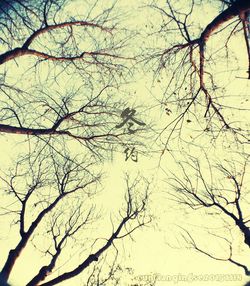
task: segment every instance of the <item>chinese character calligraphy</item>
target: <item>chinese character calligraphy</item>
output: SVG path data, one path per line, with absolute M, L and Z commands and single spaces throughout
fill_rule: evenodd
M 138 130 L 136 129 L 132 129 L 132 128 L 136 122 L 137 125 L 143 126 L 147 125 L 145 123 L 138 120 L 135 117 L 136 110 L 128 107 L 122 111 L 121 115 L 120 115 L 123 120 L 120 124 L 118 124 L 114 127 L 119 128 L 120 128 L 124 126 L 126 124 L 128 124 L 128 130 L 129 134 L 133 134 Z M 130 157 L 132 161 L 137 162 L 138 160 L 138 153 L 135 149 L 135 147 L 134 147 L 131 149 L 127 147 L 124 151 L 125 155 L 126 155 L 125 160 L 126 162 Z
M 130 151 L 130 148 L 126 148 L 124 152 L 126 155 L 125 161 L 127 161 L 130 157 L 132 161 L 137 162 L 138 160 L 138 153 L 135 149 L 135 147 L 133 147 Z
M 126 108 L 126 109 L 122 111 L 121 116 L 121 117 L 123 120 L 123 122 L 117 125 L 116 124 L 116 128 L 120 128 L 124 126 L 127 122 L 128 124 L 128 130 L 130 134 L 132 134 L 136 132 L 136 130 L 130 128 L 135 124 L 133 123 L 135 123 L 141 126 L 147 125 L 143 122 L 140 122 L 140 121 L 134 118 L 136 111 L 135 109 Z M 132 121 L 134 122 L 131 122 Z

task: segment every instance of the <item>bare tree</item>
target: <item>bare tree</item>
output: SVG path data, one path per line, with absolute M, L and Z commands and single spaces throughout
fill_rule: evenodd
M 248 185 L 249 143 L 249 108 L 247 95 L 249 88 L 249 28 L 250 2 L 238 0 L 232 1 L 198 1 L 194 0 L 186 1 L 151 1 L 146 8 L 150 7 L 153 15 L 160 15 L 161 22 L 158 17 L 151 17 L 145 34 L 152 39 L 151 46 L 144 53 L 142 58 L 153 71 L 154 85 L 157 91 L 161 88 L 163 94 L 155 96 L 164 113 L 162 117 L 161 130 L 158 137 L 163 145 L 161 166 L 167 174 L 166 180 L 169 184 L 167 188 L 170 201 L 180 213 L 181 219 L 179 225 L 180 235 L 177 235 L 178 246 L 191 248 L 211 258 L 232 263 L 237 266 L 241 267 L 246 275 L 250 274 L 248 260 L 244 257 L 243 252 L 248 253 L 250 242 L 248 203 L 249 197 Z M 171 155 L 176 164 L 173 168 L 167 163 Z M 237 152 L 239 158 L 231 155 Z M 206 156 L 199 155 L 204 151 Z
M 73 62 L 77 60 L 83 60 L 80 62 L 85 63 L 85 57 L 87 66 L 92 64 L 97 66 L 103 64 L 102 69 L 107 65 L 98 57 L 111 58 L 125 58 L 117 54 L 117 50 L 122 49 L 124 44 L 123 42 L 116 43 L 113 33 L 115 29 L 116 23 L 110 24 L 110 27 L 103 25 L 108 25 L 110 21 L 116 19 L 111 16 L 114 4 L 108 7 L 97 16 L 93 18 L 91 14 L 97 7 L 98 1 L 93 4 L 87 11 L 85 7 L 77 7 L 81 10 L 84 8 L 85 15 L 84 16 L 79 13 L 75 15 L 69 15 L 66 9 L 69 1 L 64 0 L 56 1 L 51 0 L 29 1 L 16 1 L 8 2 L 4 0 L 1 9 L 3 15 L 3 19 L 1 23 L 2 41 L 6 50 L 1 56 L 1 64 L 5 63 L 26 55 L 38 57 L 38 60 L 43 60 L 59 62 Z M 89 50 L 81 49 L 82 45 L 80 41 L 83 35 L 88 41 L 92 36 L 94 39 L 96 29 L 100 32 L 105 34 L 105 38 L 100 38 L 99 44 L 96 38 L 96 46 Z M 62 21 L 66 18 L 70 18 L 70 21 Z M 59 40 L 53 32 L 59 34 Z M 87 30 L 90 26 L 92 35 Z M 94 43 L 88 42 L 87 45 L 91 46 Z M 81 31 L 85 32 L 84 36 L 81 32 Z M 50 41 L 46 41 L 48 36 Z M 40 37 L 44 37 L 44 40 Z
M 39 0 L 41 1 L 3 1 L 1 8 L 2 18 L 0 25 L 1 40 L 3 44 L 0 59 L 1 73 L 1 102 L 0 133 L 5 134 L 20 134 L 35 138 L 41 138 L 52 145 L 54 141 L 58 142 L 62 138 L 75 139 L 94 153 L 103 150 L 111 149 L 118 145 L 141 145 L 139 141 L 134 138 L 139 135 L 138 131 L 145 131 L 145 126 L 140 126 L 132 133 L 126 128 L 115 128 L 122 120 L 121 115 L 124 109 L 129 108 L 128 98 L 121 89 L 121 85 L 129 81 L 131 53 L 126 56 L 125 49 L 132 34 L 125 29 L 119 28 L 120 16 L 115 8 L 115 2 L 103 7 L 99 1 L 93 3 L 61 0 L 61 1 Z
M 176 175 L 172 174 L 172 179 L 168 181 L 173 190 L 169 193 L 172 200 L 185 209 L 190 211 L 195 215 L 201 215 L 203 223 L 201 222 L 204 228 L 208 230 L 206 236 L 210 242 L 210 246 L 204 246 L 204 242 L 192 231 L 186 226 L 180 226 L 181 230 L 181 236 L 184 240 L 186 246 L 219 261 L 228 261 L 242 268 L 246 275 L 250 275 L 249 266 L 248 262 L 239 261 L 239 248 L 243 249 L 248 252 L 250 245 L 249 217 L 248 207 L 249 193 L 248 186 L 249 180 L 247 176 L 249 165 L 249 156 L 244 156 L 243 160 L 225 161 L 212 166 L 211 159 L 207 159 L 206 164 L 202 163 L 197 159 L 193 157 L 189 157 L 185 162 L 180 162 L 181 172 Z M 222 249 L 218 249 L 218 244 Z
M 113 274 L 118 267 L 116 260 L 119 248 L 115 242 L 131 236 L 136 229 L 145 225 L 152 219 L 146 215 L 149 183 L 138 177 L 130 185 L 128 176 L 124 208 L 116 216 L 112 216 L 111 224 L 112 230 L 108 233 L 105 229 L 95 236 L 87 234 L 90 226 L 102 219 L 98 211 L 94 199 L 100 184 L 101 176 L 98 172 L 101 158 L 110 158 L 110 151 L 146 145 L 141 140 L 149 130 L 133 101 L 125 92 L 126 85 L 131 80 L 133 55 L 129 48 L 129 41 L 134 35 L 120 24 L 125 16 L 116 9 L 116 0 L 105 4 L 101 1 L 33 0 L 3 1 L 0 4 L 1 19 L 0 24 L 0 97 L 0 131 L 3 136 L 17 135 L 22 144 L 21 152 L 27 152 L 16 160 L 9 171 L 2 171 L 0 180 L 2 188 L 1 217 L 9 221 L 15 242 L 9 252 L 1 272 L 5 284 L 15 272 L 15 265 L 27 248 L 31 246 L 46 260 L 35 266 L 37 273 L 28 278 L 27 285 L 55 285 L 79 275 L 83 272 L 88 276 L 86 280 L 88 284 L 113 279 Z M 68 261 L 67 252 L 74 248 L 79 254 L 78 259 Z M 113 262 L 108 265 L 108 249 L 113 253 L 109 259 Z M 86 148 L 77 149 L 79 143 Z M 109 275 L 103 275 L 109 268 Z M 45 243 L 41 245 L 41 236 Z M 141 191 L 135 192 L 138 187 Z
M 174 131 L 177 133 L 176 137 L 181 138 L 186 129 L 191 129 L 192 121 L 197 123 L 192 129 L 194 139 L 205 133 L 216 139 L 222 133 L 232 134 L 239 143 L 249 143 L 249 127 L 243 116 L 234 115 L 250 111 L 247 105 L 247 100 L 244 93 L 237 94 L 237 98 L 228 87 L 230 82 L 239 83 L 244 81 L 238 78 L 242 69 L 247 70 L 248 75 L 244 78 L 249 79 L 249 21 L 250 5 L 248 1 L 241 0 L 235 1 L 174 1 L 168 0 L 162 4 L 154 1 L 148 6 L 161 15 L 162 22 L 158 23 L 151 16 L 150 30 L 147 34 L 153 38 L 151 42 L 155 44 L 148 52 L 144 52 L 144 59 L 149 63 L 158 79 L 155 83 L 164 89 L 164 97 L 157 99 L 169 115 L 177 106 L 178 115 L 171 119 L 162 132 L 168 130 L 169 134 L 165 141 L 165 147 L 170 144 L 169 140 L 173 137 Z M 245 48 L 242 44 L 245 40 L 247 52 L 243 55 L 239 50 Z M 242 48 L 235 50 L 236 42 Z M 213 20 L 207 20 L 206 13 Z M 248 66 L 244 60 L 248 59 Z M 208 11 L 212 11 L 211 16 Z
M 100 180 L 100 174 L 94 174 L 94 163 L 86 158 L 83 162 L 78 162 L 76 158 L 70 158 L 66 159 L 55 155 L 47 156 L 43 154 L 38 157 L 26 156 L 20 159 L 13 170 L 8 173 L 1 175 L 1 185 L 5 195 L 1 208 L 1 216 L 12 221 L 14 233 L 19 232 L 17 243 L 9 252 L 1 273 L 6 282 L 11 274 L 15 272 L 15 264 L 28 244 L 32 245 L 46 256 L 46 261 L 42 266 L 37 265 L 37 274 L 30 278 L 26 285 L 55 285 L 80 274 L 101 259 L 108 249 L 113 248 L 118 251 L 115 245 L 116 241 L 131 235 L 138 228 L 150 222 L 151 218 L 146 213 L 149 191 L 149 183 L 138 177 L 131 183 L 128 176 L 126 179 L 127 187 L 124 206 L 119 212 L 119 216 L 112 219 L 112 230 L 110 234 L 103 228 L 100 233 L 101 237 L 88 237 L 88 228 L 101 218 L 97 210 L 95 198 Z M 77 261 L 73 260 L 69 267 L 63 267 L 66 258 L 63 254 L 74 246 L 82 254 Z M 61 266 L 64 272 L 58 275 L 56 269 Z M 46 241 L 45 246 L 40 246 L 42 237 L 42 241 Z M 85 250 L 81 251 L 82 244 Z

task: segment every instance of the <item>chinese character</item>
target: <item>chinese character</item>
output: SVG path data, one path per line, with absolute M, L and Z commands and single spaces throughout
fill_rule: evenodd
M 130 128 L 135 124 L 133 123 L 135 123 L 142 126 L 147 125 L 143 122 L 141 122 L 134 118 L 136 111 L 135 109 L 126 108 L 121 114 L 121 118 L 123 119 L 123 122 L 115 126 L 116 128 L 120 128 L 124 126 L 127 122 L 128 124 L 128 130 L 130 134 L 134 133 L 137 131 Z M 129 122 L 132 121 L 134 122 Z
M 139 161 L 138 160 L 138 153 L 135 149 L 135 148 L 134 146 L 130 152 L 130 148 L 126 148 L 124 152 L 126 155 L 125 161 L 127 161 L 131 156 L 131 160 L 135 162 Z

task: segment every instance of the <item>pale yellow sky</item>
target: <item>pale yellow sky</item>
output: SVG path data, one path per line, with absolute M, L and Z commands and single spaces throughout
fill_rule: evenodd
M 173 172 L 178 172 L 178 165 L 170 154 L 165 153 L 161 160 L 159 169 L 160 147 L 156 147 L 148 140 L 147 144 L 156 148 L 157 152 L 153 153 L 149 152 L 150 156 L 139 155 L 137 164 L 131 160 L 125 161 L 125 153 L 115 154 L 112 162 L 105 163 L 103 168 L 106 173 L 102 192 L 97 196 L 96 205 L 101 209 L 105 215 L 98 225 L 86 231 L 87 235 L 95 235 L 100 232 L 105 236 L 111 232 L 110 213 L 115 215 L 119 209 L 122 202 L 124 190 L 124 173 L 128 172 L 133 176 L 138 173 L 153 181 L 153 185 L 150 210 L 156 218 L 149 227 L 136 231 L 133 236 L 134 242 L 128 238 L 118 242 L 121 255 L 120 259 L 123 267 L 133 268 L 134 276 L 158 274 L 171 277 L 172 281 L 162 281 L 155 284 L 161 286 L 176 285 L 243 286 L 244 281 L 248 281 L 241 269 L 229 263 L 216 261 L 191 250 L 170 248 L 169 243 L 176 244 L 177 239 L 178 225 L 186 226 L 197 230 L 203 225 L 216 226 L 216 221 L 210 221 L 210 216 L 202 217 L 199 213 L 187 215 L 169 200 L 167 192 L 168 188 L 166 173 Z M 162 85 L 154 84 L 152 89 L 152 73 L 147 75 L 138 73 L 135 78 L 135 82 L 128 86 L 128 90 L 136 93 L 128 103 L 149 106 L 157 104 L 152 95 L 161 100 Z M 41 261 L 47 261 L 29 244 L 17 262 L 10 280 L 12 286 L 21 286 L 37 271 L 38 265 Z M 0 135 L 0 147 L 1 169 L 13 164 L 17 154 L 28 148 L 27 143 L 23 143 L 24 137 L 12 135 Z M 132 26 L 136 25 L 140 27 L 147 24 L 149 15 L 157 17 L 156 13 L 151 14 L 144 9 L 138 8 L 144 5 L 143 1 L 131 1 L 126 3 L 121 1 L 120 6 L 120 11 L 125 8 L 132 11 L 128 23 Z M 15 238 L 15 229 L 6 224 L 4 218 L 0 217 L 1 228 L 2 232 L 0 239 L 1 259 L 0 266 L 2 266 L 9 249 L 14 246 Z M 242 281 L 191 281 L 187 282 L 177 281 L 176 275 L 184 275 L 191 279 L 192 275 L 204 275 L 207 274 L 242 274 Z M 205 136 L 198 141 L 215 160 L 227 157 L 229 148 L 222 139 L 218 139 L 215 150 Z M 161 127 L 174 117 L 174 113 L 167 117 L 157 106 L 148 112 L 141 112 L 140 117 L 145 116 L 145 123 L 151 118 Z M 226 83 L 226 92 L 230 94 L 236 94 L 249 95 L 249 85 L 248 81 L 233 78 L 231 82 Z M 64 286 L 84 286 L 84 274 L 60 284 Z M 131 275 L 123 273 L 121 286 L 128 286 L 138 283 Z M 207 22 L 217 11 L 211 4 L 206 12 L 206 19 L 200 19 L 197 12 L 197 20 Z M 73 259 L 77 265 L 78 254 L 76 250 L 69 249 L 65 256 L 74 255 Z M 202 156 L 202 152 L 192 145 L 187 152 Z M 231 105 L 239 101 L 237 96 L 229 99 L 225 98 L 225 103 Z M 183 136 L 189 138 L 192 131 L 197 126 L 193 125 L 185 131 Z M 199 235 L 199 241 L 207 244 L 207 235 L 204 233 Z M 14 63 L 12 68 L 17 72 L 12 74 L 13 79 L 19 75 L 21 67 L 14 67 Z M 247 113 L 242 113 L 239 118 L 248 121 Z M 81 152 L 81 147 L 76 143 L 74 152 Z M 239 64 L 244 64 L 245 60 L 239 55 Z M 247 258 L 248 253 L 241 253 L 243 260 Z M 163 84 L 166 79 L 164 74 L 160 80 Z M 175 152 L 175 156 L 180 159 L 182 154 Z M 231 158 L 237 158 L 237 154 L 230 154 Z M 237 119 L 239 113 L 235 112 L 233 116 Z M 244 101 L 241 106 L 245 107 L 248 102 Z M 235 42 L 235 53 L 239 47 Z M 151 22 L 158 21 L 151 17 Z M 72 264 L 68 262 L 68 270 Z M 220 78 L 223 82 L 223 72 Z M 211 241 L 217 248 L 216 242 Z

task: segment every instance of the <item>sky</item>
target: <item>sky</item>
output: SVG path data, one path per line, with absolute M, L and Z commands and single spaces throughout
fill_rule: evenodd
M 184 160 L 187 150 L 182 153 L 177 152 L 173 155 L 166 153 L 160 159 L 161 147 L 155 147 L 149 139 L 145 139 L 149 148 L 148 154 L 138 154 L 138 163 L 131 160 L 125 161 L 125 154 L 121 152 L 114 155 L 112 160 L 104 163 L 102 168 L 105 173 L 102 192 L 97 196 L 96 204 L 105 214 L 97 225 L 87 230 L 85 235 L 91 235 L 96 232 L 102 231 L 103 236 L 109 234 L 111 230 L 110 214 L 114 216 L 119 210 L 122 203 L 124 188 L 124 174 L 129 172 L 133 176 L 140 173 L 152 181 L 152 192 L 150 204 L 150 211 L 153 215 L 154 219 L 151 225 L 135 232 L 132 239 L 128 238 L 116 243 L 119 244 L 121 265 L 125 268 L 133 268 L 133 273 L 122 273 L 122 286 L 128 286 L 143 283 L 144 276 L 152 277 L 157 274 L 163 278 L 156 285 L 223 285 L 243 286 L 244 282 L 248 280 L 240 269 L 227 262 L 216 261 L 190 249 L 186 249 L 179 239 L 180 226 L 190 228 L 194 234 L 199 234 L 199 240 L 204 245 L 218 247 L 215 241 L 207 241 L 207 234 L 204 230 L 208 227 L 215 229 L 221 227 L 216 218 L 211 218 L 207 216 L 203 216 L 202 212 L 192 213 L 184 213 L 181 208 L 170 200 L 168 192 L 169 188 L 168 177 L 171 172 L 178 174 L 179 170 L 178 160 Z M 143 122 L 150 122 L 149 117 L 159 129 L 173 118 L 173 114 L 168 117 L 158 106 L 157 98 L 162 94 L 164 82 L 167 76 L 162 75 L 160 84 L 153 82 L 151 72 L 137 72 L 135 77 L 126 90 L 131 95 L 128 100 L 128 105 L 143 104 L 142 112 L 137 111 Z M 35 265 L 46 260 L 39 252 L 35 251 L 32 245 L 28 245 L 17 262 L 9 283 L 14 286 L 23 286 L 28 277 L 37 269 Z M 135 29 L 160 21 L 158 14 L 147 11 L 142 1 L 131 1 L 127 3 L 120 1 L 118 8 L 129 11 L 124 24 Z M 15 135 L 0 135 L 0 147 L 1 168 L 7 168 L 14 163 L 19 152 L 23 152 L 23 139 Z M 235 74 L 231 74 L 231 81 L 222 73 L 217 76 L 225 86 L 226 93 L 235 96 L 224 102 L 229 105 L 239 102 L 237 95 L 240 94 L 243 102 L 241 106 L 247 107 L 248 102 L 243 100 L 249 91 L 249 82 L 235 78 Z M 0 218 L 2 233 L 0 237 L 1 257 L 5 257 L 15 241 L 15 228 L 8 226 L 4 217 Z M 200 144 L 204 144 L 215 160 L 222 158 L 226 159 L 225 146 L 229 142 L 224 140 L 218 141 L 216 149 L 212 148 L 206 137 L 200 140 Z M 205 20 L 199 11 L 195 11 L 198 21 L 209 22 L 217 12 L 217 8 L 207 3 Z M 84 285 L 84 276 L 72 279 L 60 284 L 64 286 Z M 64 257 L 72 256 L 73 261 L 77 262 L 79 252 L 71 249 Z M 229 274 L 238 274 L 238 281 L 225 281 Z M 193 125 L 183 133 L 188 137 L 197 126 Z M 196 150 L 195 146 L 189 149 L 195 152 L 202 158 L 204 152 Z M 234 43 L 235 52 L 242 47 L 242 43 Z M 238 250 L 242 258 L 247 260 L 247 253 Z M 216 275 L 217 279 L 211 276 L 209 281 L 202 281 L 207 275 Z M 75 152 L 81 152 L 81 146 L 75 144 Z M 240 63 L 245 63 L 243 52 L 239 59 Z M 142 42 L 134 42 L 135 51 Z M 12 74 L 13 78 L 18 77 L 19 69 L 15 68 L 17 74 Z M 249 113 L 244 112 L 242 118 L 246 120 Z M 224 63 L 220 70 L 229 69 Z M 156 152 L 151 152 L 151 145 L 155 148 Z M 224 252 L 218 248 L 217 255 Z M 231 154 L 236 160 L 238 155 Z M 68 9 L 75 9 L 79 6 L 74 6 Z M 69 269 L 71 262 L 67 263 Z M 199 8 L 204 10 L 204 5 Z M 212 44 L 216 46 L 216 40 Z M 2 265 L 4 260 L 0 260 Z M 238 114 L 236 110 L 236 119 Z

